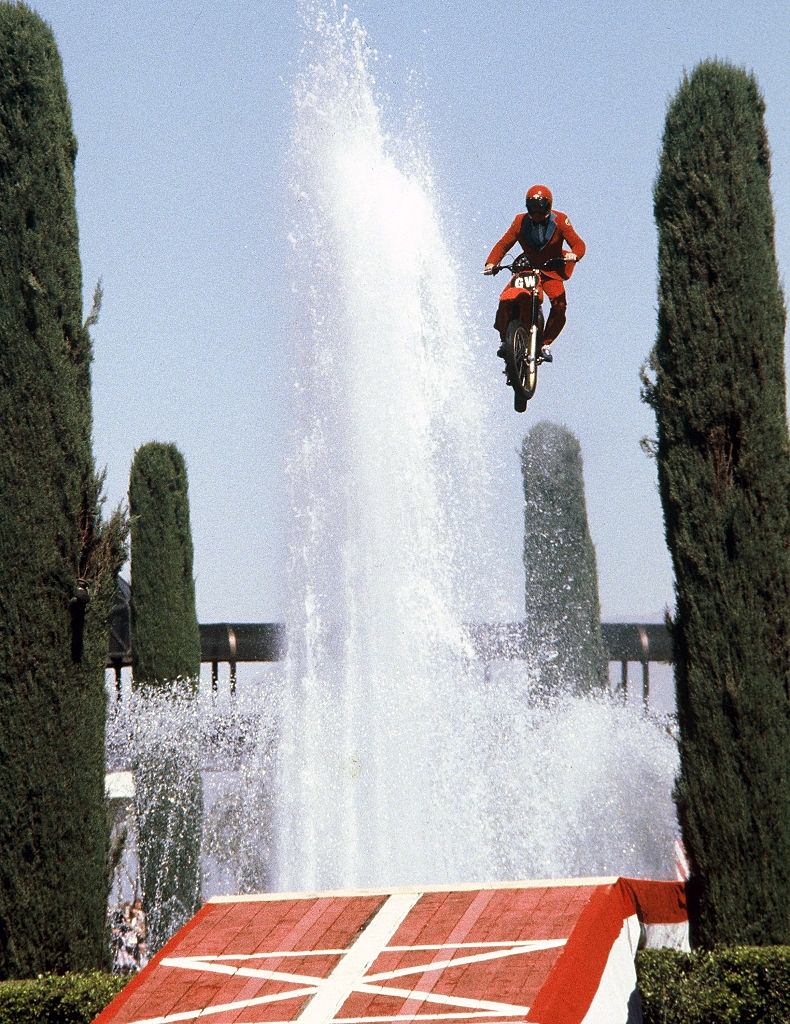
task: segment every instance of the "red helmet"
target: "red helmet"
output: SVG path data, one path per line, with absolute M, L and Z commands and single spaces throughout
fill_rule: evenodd
M 534 221 L 545 221 L 548 217 L 552 209 L 553 197 L 549 188 L 544 185 L 533 185 L 526 193 L 526 205 L 529 217 Z

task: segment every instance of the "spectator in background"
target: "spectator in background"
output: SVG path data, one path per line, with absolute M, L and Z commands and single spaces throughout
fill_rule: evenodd
M 138 970 L 137 952 L 138 940 L 132 917 L 132 904 L 127 902 L 112 911 L 111 921 L 112 973 L 130 974 Z
M 131 909 L 131 923 L 134 929 L 137 941 L 136 950 L 136 960 L 138 969 L 142 969 L 148 963 L 147 944 L 147 934 L 146 917 L 141 898 L 137 897 Z

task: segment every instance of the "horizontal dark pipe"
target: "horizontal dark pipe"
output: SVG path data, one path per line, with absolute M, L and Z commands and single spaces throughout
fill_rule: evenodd
M 206 662 L 270 662 L 282 660 L 285 656 L 287 648 L 284 623 L 211 623 L 199 625 L 201 644 L 201 661 Z
M 603 640 L 611 661 L 629 661 L 674 663 L 674 654 L 672 635 L 666 625 L 662 623 L 639 624 L 635 623 L 601 623 Z
M 602 638 L 610 661 L 660 662 L 671 663 L 674 659 L 671 635 L 666 625 L 654 623 L 601 623 Z M 524 659 L 535 649 L 528 622 L 471 624 L 466 627 L 477 657 L 485 659 Z
M 287 650 L 286 627 L 281 623 L 211 623 L 200 625 L 201 661 L 207 663 L 275 662 L 284 659 Z M 672 636 L 664 624 L 614 623 L 601 623 L 602 636 L 610 661 L 659 662 L 673 662 Z M 528 623 L 468 624 L 467 633 L 475 656 L 488 661 L 527 658 L 533 647 Z M 131 665 L 131 636 L 128 618 L 128 607 L 118 605 L 111 616 L 107 667 L 117 668 Z

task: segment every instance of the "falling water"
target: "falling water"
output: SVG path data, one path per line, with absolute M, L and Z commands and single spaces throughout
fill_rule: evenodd
M 670 877 L 676 821 L 671 795 L 678 754 L 667 730 L 607 695 L 575 697 L 573 680 L 548 703 L 531 699 L 539 660 L 498 665 L 486 675 L 469 645 L 463 623 L 497 616 L 497 521 L 520 510 L 495 510 L 490 465 L 502 466 L 487 449 L 486 401 L 475 368 L 477 330 L 463 303 L 463 275 L 447 243 L 436 181 L 411 129 L 402 137 L 384 125 L 386 105 L 377 97 L 374 56 L 362 29 L 349 14 L 309 7 L 304 68 L 296 83 L 293 145 L 295 434 L 290 463 L 292 524 L 288 619 L 289 653 L 282 692 L 272 684 L 225 701 L 205 690 L 187 708 L 172 700 L 153 701 L 133 692 L 113 709 L 108 725 L 108 768 L 126 770 L 157 743 L 190 765 L 199 757 L 203 768 L 202 897 L 218 893 L 611 874 Z M 138 892 L 133 820 L 121 817 L 113 835 L 129 831 L 132 842 L 116 868 L 112 902 Z M 138 785 L 137 828 L 146 827 L 145 793 Z
M 474 370 L 476 330 L 464 309 L 462 279 L 438 213 L 438 190 L 428 163 L 413 144 L 388 128 L 374 78 L 376 61 L 363 29 L 348 13 L 308 6 L 304 69 L 296 82 L 293 146 L 294 258 L 298 283 L 294 297 L 297 430 L 290 467 L 293 533 L 290 559 L 289 652 L 285 703 L 277 746 L 274 886 L 282 890 L 575 874 L 619 873 L 669 876 L 675 820 L 670 791 L 677 760 L 672 739 L 634 712 L 609 700 L 558 695 L 551 708 L 529 704 L 530 665 L 484 680 L 462 628 L 471 614 L 486 615 L 475 581 L 495 578 L 485 524 L 492 520 L 484 408 Z

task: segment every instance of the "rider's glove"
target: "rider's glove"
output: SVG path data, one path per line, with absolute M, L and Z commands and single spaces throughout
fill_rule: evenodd
M 493 264 L 486 264 L 483 271 L 483 275 L 492 275 L 496 273 L 497 267 Z
M 576 254 L 572 252 L 568 251 L 563 253 L 563 257 L 566 262 L 576 262 L 578 258 Z

